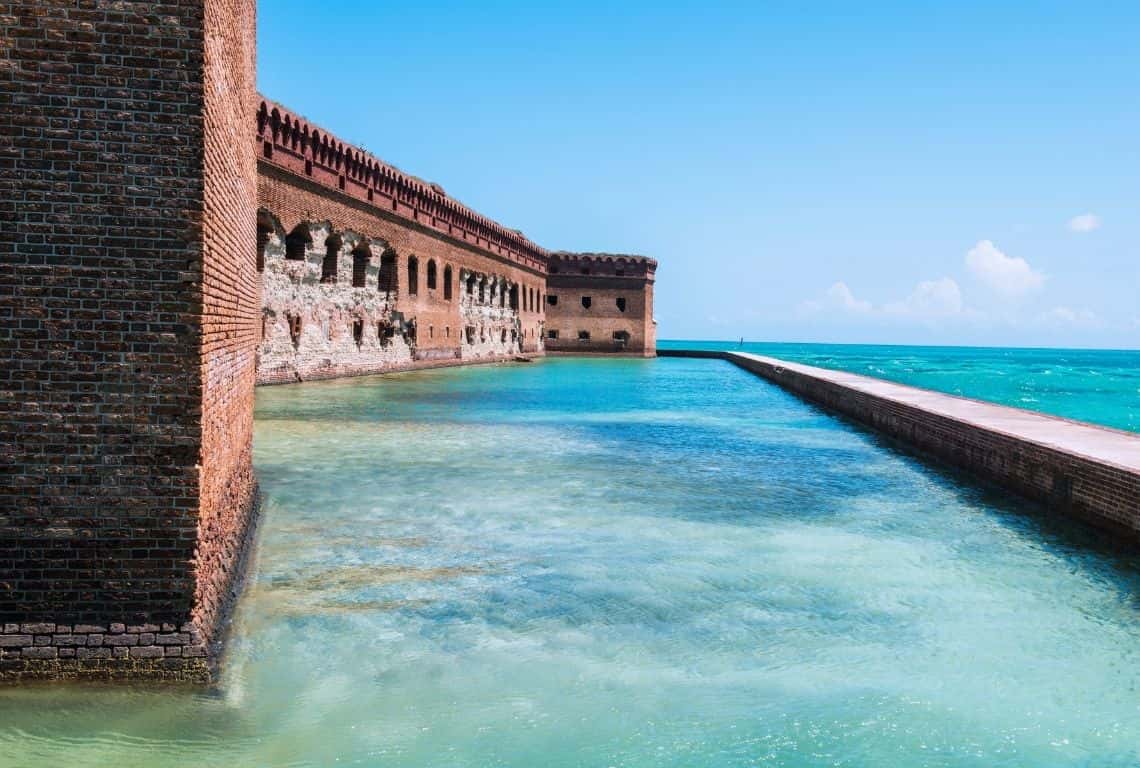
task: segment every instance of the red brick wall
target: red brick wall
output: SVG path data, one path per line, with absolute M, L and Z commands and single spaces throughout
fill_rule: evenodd
M 211 571 L 222 567 L 221 548 L 208 532 L 198 553 L 199 523 L 248 507 L 253 488 L 248 463 L 248 395 L 217 392 L 228 378 L 240 385 L 251 382 L 248 324 L 256 307 L 249 278 L 222 289 L 232 265 L 252 259 L 252 162 L 236 137 L 253 106 L 252 97 L 206 95 L 204 85 L 224 80 L 238 88 L 252 88 L 252 1 L 188 0 L 141 2 L 34 0 L 0 5 L 5 51 L 0 77 L 12 108 L 0 110 L 1 250 L 0 279 L 0 512 L 0 675 L 139 674 L 202 676 L 202 627 L 191 624 L 195 603 L 221 591 Z M 76 628 L 132 636 L 112 646 L 73 646 Z M 223 450 L 216 430 L 226 417 L 237 421 L 236 446 Z M 225 224 L 202 218 L 233 204 L 250 206 Z M 178 637 L 160 646 L 156 635 L 166 629 Z
M 656 350 L 656 330 L 653 318 L 653 287 L 657 262 L 641 256 L 594 254 L 574 254 L 558 252 L 550 256 L 546 306 L 546 349 L 552 353 L 618 353 L 653 356 Z M 628 334 L 628 341 L 621 342 L 614 334 Z M 589 298 L 589 308 L 584 305 L 583 298 Z M 619 299 L 624 302 L 624 310 L 618 306 Z
M 255 149 L 248 140 L 249 117 L 257 108 L 255 77 L 255 0 L 208 0 L 206 7 L 205 129 L 205 170 L 201 315 L 200 377 L 202 382 L 200 483 L 194 619 L 211 640 L 227 603 L 231 599 L 252 514 L 256 490 L 252 469 L 253 392 L 261 308 L 260 279 L 256 267 L 256 226 L 257 192 Z
M 499 343 L 499 332 L 517 324 L 523 352 L 541 353 L 544 316 L 538 296 L 545 292 L 545 264 L 518 259 L 391 212 L 388 208 L 332 188 L 264 159 L 259 162 L 258 204 L 275 224 L 265 254 L 264 333 L 258 377 L 262 384 L 377 372 L 450 363 L 508 359 L 518 350 Z M 368 242 L 372 255 L 364 288 L 353 288 L 347 256 L 342 255 L 336 286 L 317 285 L 328 233 L 338 233 L 347 243 Z M 535 296 L 533 304 L 520 298 L 518 312 L 500 311 L 488 294 L 483 319 L 473 319 L 478 313 L 460 280 L 464 272 L 504 280 Z M 416 323 L 415 358 L 408 347 L 381 349 L 374 330 L 393 310 Z M 306 249 L 306 263 L 283 261 L 283 237 L 303 222 L 310 225 L 316 241 Z M 377 274 L 383 252 L 395 255 L 399 286 L 391 300 L 379 300 Z M 289 339 L 286 313 L 302 315 L 303 343 L 295 351 Z M 480 322 L 495 339 L 469 345 L 463 340 L 465 326 Z M 407 287 L 408 261 L 413 257 L 419 261 L 418 292 L 412 296 Z M 363 318 L 366 337 L 360 348 L 351 340 L 351 319 Z M 427 264 L 435 260 L 438 278 L 436 290 L 427 289 Z M 442 282 L 448 265 L 452 268 L 452 298 L 446 300 Z M 310 288 L 291 297 L 285 295 L 293 286 Z M 320 339 L 311 335 L 320 326 Z

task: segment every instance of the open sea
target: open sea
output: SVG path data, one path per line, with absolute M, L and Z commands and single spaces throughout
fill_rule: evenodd
M 1066 417 L 1140 433 L 1140 350 L 1032 349 L 981 347 L 928 347 L 881 345 L 676 341 L 662 341 L 658 348 L 716 349 L 748 352 L 826 368 L 838 369 L 938 391 Z
M 1085 529 L 912 457 L 721 360 L 562 359 L 262 388 L 257 393 L 255 460 L 265 502 L 253 572 L 236 614 L 222 681 L 214 690 L 55 685 L 0 688 L 0 766 L 383 766 L 524 767 L 603 766 L 1140 766 L 1140 556 L 1110 549 Z M 747 349 L 1138 430 L 1139 353 L 758 345 Z

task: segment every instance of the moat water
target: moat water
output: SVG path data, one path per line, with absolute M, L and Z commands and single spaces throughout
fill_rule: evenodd
M 1134 766 L 1140 763 L 1140 558 L 1107 550 L 1083 528 L 1043 517 L 1012 498 L 975 487 L 899 452 L 721 360 L 559 360 L 524 365 L 480 367 L 261 389 L 257 396 L 256 461 L 266 503 L 253 579 L 239 606 L 222 682 L 216 691 L 54 686 L 0 689 L 0 765 L 135 766 L 891 766 Z

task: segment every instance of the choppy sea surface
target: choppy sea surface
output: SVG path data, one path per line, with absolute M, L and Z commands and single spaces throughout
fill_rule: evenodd
M 662 341 L 659 348 L 726 349 L 750 352 L 826 368 L 839 369 L 920 387 L 1095 423 L 1140 433 L 1140 350 L 1032 349 L 972 347 L 930 347 L 878 345 Z
M 215 691 L 59 686 L 0 687 L 0 766 L 629 766 L 1135 766 L 1140 763 L 1140 558 L 1107 549 L 1080 526 L 1066 524 L 899 453 L 723 361 L 560 359 L 525 365 L 475 367 L 259 389 L 254 457 L 266 500 L 254 572 L 238 610 L 222 681 Z

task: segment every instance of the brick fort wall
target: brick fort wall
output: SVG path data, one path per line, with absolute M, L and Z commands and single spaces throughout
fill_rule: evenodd
M 550 353 L 591 354 L 603 353 L 653 356 L 656 352 L 656 328 L 653 316 L 653 288 L 657 263 L 653 260 L 642 256 L 618 254 L 582 254 L 557 252 L 551 254 L 547 287 L 546 328 L 546 348 Z
M 255 488 L 249 464 L 250 410 L 259 297 L 254 265 L 255 162 L 246 137 L 253 105 L 253 0 L 177 0 L 137 2 L 37 0 L 0 5 L 0 25 L 6 48 L 0 74 L 10 107 L 0 111 L 1 211 L 0 336 L 0 636 L 0 677 L 120 676 L 205 679 L 253 503 Z

